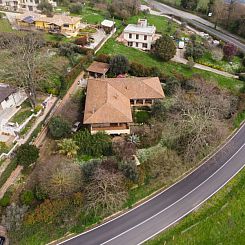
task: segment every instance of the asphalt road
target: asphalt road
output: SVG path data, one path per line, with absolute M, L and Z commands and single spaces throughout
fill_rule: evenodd
M 160 232 L 164 230 L 184 217 L 189 213 L 194 210 L 200 205 L 214 194 L 221 188 L 245 166 L 245 123 L 230 140 L 212 156 L 208 159 L 198 168 L 183 179 L 166 190 L 137 207 L 118 217 L 89 231 L 75 237 L 60 244 L 71 245 L 97 245 L 101 244 L 120 245 L 133 245 L 140 244 L 151 238 Z
M 174 8 L 164 4 L 158 2 L 153 0 L 146 0 L 148 3 L 163 14 L 177 16 L 181 18 L 186 19 L 187 22 L 204 31 L 226 42 L 230 42 L 236 45 L 241 51 L 245 53 L 245 44 L 239 41 L 238 37 L 220 28 L 217 30 L 213 28 L 214 24 L 200 17 L 190 13 L 180 10 Z M 222 32 L 220 31 L 219 30 L 222 30 Z

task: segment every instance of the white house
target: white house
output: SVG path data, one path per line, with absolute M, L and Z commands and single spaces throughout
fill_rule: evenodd
M 157 27 L 148 25 L 147 20 L 145 19 L 139 19 L 137 24 L 130 24 L 124 29 L 123 36 L 123 41 L 127 46 L 136 48 L 144 50 L 150 50 L 152 46 L 156 39 L 156 28 Z
M 14 11 L 37 11 L 37 7 L 41 0 L 0 0 L 0 6 L 2 6 L 6 8 L 7 10 Z M 51 0 L 46 0 L 55 7 L 57 6 L 57 3 L 55 1 Z

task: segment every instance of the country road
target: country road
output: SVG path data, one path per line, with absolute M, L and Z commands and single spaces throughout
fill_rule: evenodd
M 202 30 L 226 42 L 230 42 L 234 44 L 244 53 L 245 53 L 245 45 L 243 42 L 239 41 L 238 37 L 220 28 L 214 29 L 214 24 L 200 17 L 190 13 L 180 10 L 176 9 L 165 4 L 163 4 L 153 0 L 146 0 L 147 3 L 152 7 L 157 10 L 161 12 L 161 14 L 169 15 L 173 15 L 181 18 L 184 19 L 190 24 L 196 27 L 197 28 Z
M 95 228 L 59 244 L 72 245 L 97 245 L 101 244 L 120 245 L 134 245 L 141 244 L 178 221 L 194 210 L 219 190 L 245 166 L 245 123 L 239 130 L 213 155 L 208 159 L 198 168 L 183 179 L 159 194 L 135 208 L 110 221 Z

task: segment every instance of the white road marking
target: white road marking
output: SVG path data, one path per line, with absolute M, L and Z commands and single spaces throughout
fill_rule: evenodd
M 85 234 L 97 229 L 127 214 L 131 212 L 145 204 L 156 198 L 160 195 L 165 192 L 172 187 L 180 182 L 184 179 L 191 175 L 191 174 L 197 170 L 202 166 L 209 160 L 218 152 L 222 150 L 225 146 L 229 144 L 236 135 L 245 127 L 245 123 L 241 125 L 241 126 L 229 139 L 226 143 L 219 148 L 218 149 L 218 150 L 211 155 L 200 165 L 188 174 L 181 179 L 174 183 L 170 186 L 154 196 L 137 206 L 118 216 L 110 220 L 84 232 L 66 240 L 57 244 L 58 245 L 64 244 L 64 243 L 74 239 L 81 236 L 85 235 Z
M 240 150 L 245 146 L 245 142 L 239 149 L 239 150 L 235 152 L 235 154 L 231 157 L 218 169 L 211 175 L 205 180 L 196 187 L 186 194 L 176 201 L 170 205 L 152 216 L 138 224 L 125 231 L 118 235 L 112 238 L 101 244 L 102 245 L 106 244 L 111 241 L 117 238 L 134 229 L 147 222 L 165 211 L 173 206 L 177 203 L 179 202 L 187 196 L 189 195 L 205 183 L 230 162 L 231 159 L 235 157 Z M 214 195 L 220 188 L 219 189 L 214 191 L 210 196 Z M 196 209 L 200 204 L 197 204 L 192 210 Z M 177 220 L 173 222 L 173 223 L 177 222 L 178 218 Z M 244 166 L 243 164 L 242 169 Z M 166 229 L 165 227 L 164 229 Z M 240 172 L 240 169 L 239 170 Z

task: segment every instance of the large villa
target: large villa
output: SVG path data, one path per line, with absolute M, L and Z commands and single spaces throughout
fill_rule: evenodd
M 86 101 L 84 116 L 84 124 L 89 126 L 92 134 L 102 131 L 107 132 L 105 133 L 114 135 L 124 134 L 130 134 L 130 125 L 133 121 L 132 114 L 132 106 L 150 106 L 157 100 L 162 100 L 164 97 L 164 93 L 160 81 L 158 77 L 133 77 L 131 78 L 116 78 L 94 79 L 88 81 Z

